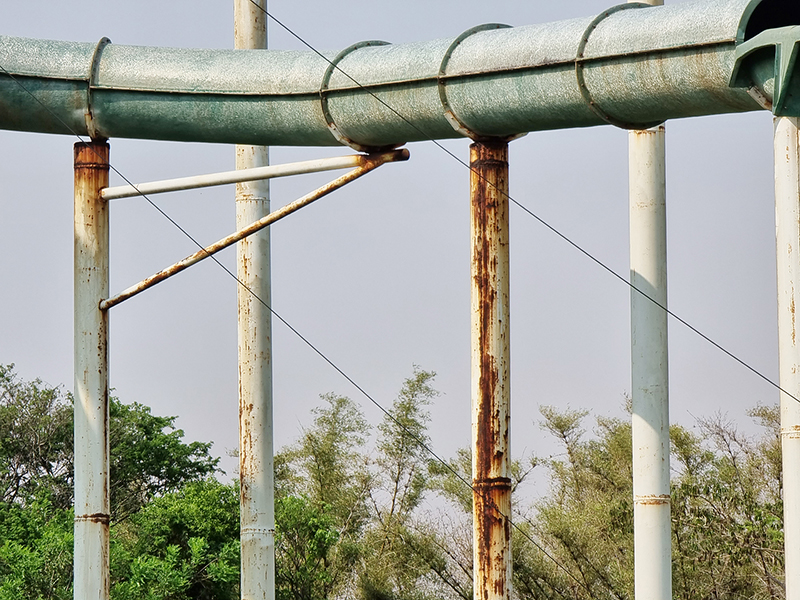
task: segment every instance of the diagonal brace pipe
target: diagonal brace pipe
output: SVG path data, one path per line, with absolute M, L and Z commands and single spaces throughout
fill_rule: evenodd
M 136 295 L 174 275 L 249 236 L 337 189 L 355 180 L 386 163 L 405 161 L 411 156 L 406 148 L 386 153 L 361 156 L 361 163 L 358 167 L 327 184 L 238 231 L 201 250 L 145 279 L 115 296 L 100 302 L 99 309 L 105 311 Z

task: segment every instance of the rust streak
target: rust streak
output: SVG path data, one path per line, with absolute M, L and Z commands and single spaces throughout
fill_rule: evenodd
M 87 521 L 100 524 L 107 525 L 110 523 L 110 515 L 103 513 L 92 513 L 94 514 L 78 515 L 75 516 L 75 521 Z
M 669 505 L 671 501 L 669 495 L 645 495 L 641 496 L 636 496 L 634 499 L 634 503 L 637 505 Z
M 482 600 L 507 600 L 510 594 L 510 508 L 511 482 L 509 478 L 508 439 L 508 290 L 507 177 L 508 165 L 507 142 L 477 142 L 471 146 L 472 277 L 473 283 L 473 367 L 475 373 L 473 474 L 474 490 L 475 598 Z

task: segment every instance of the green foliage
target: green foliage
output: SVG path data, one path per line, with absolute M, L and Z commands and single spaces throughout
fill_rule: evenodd
M 148 407 L 137 403 L 126 405 L 113 398 L 110 405 L 110 431 L 111 463 L 110 467 L 112 520 L 121 520 L 136 512 L 152 498 L 180 489 L 185 483 L 200 480 L 216 473 L 219 459 L 210 457 L 210 443 L 192 442 L 187 444 L 182 441 L 184 431 L 175 428 L 176 417 L 161 417 L 153 415 Z
M 292 484 L 287 487 L 294 495 L 304 495 L 318 507 L 327 506 L 337 520 L 344 537 L 355 535 L 361 530 L 367 517 L 365 502 L 368 479 L 364 449 L 370 428 L 357 405 L 349 398 L 332 394 L 320 396 L 328 405 L 313 409 L 314 420 L 312 426 L 304 432 L 299 444 L 286 452 L 286 460 L 292 463 L 294 476 Z
M 290 496 L 279 499 L 276 503 L 276 554 L 278 558 L 276 569 L 276 600 L 317 600 L 329 597 L 334 578 L 330 568 L 330 554 L 339 537 L 335 524 L 335 520 L 327 505 L 316 506 L 304 497 Z
M 430 442 L 426 427 L 431 418 L 426 408 L 438 393 L 430 384 L 436 374 L 415 367 L 413 377 L 406 379 L 397 398 L 379 426 L 380 437 L 377 444 L 378 456 L 376 460 L 378 471 L 376 484 L 389 494 L 388 505 L 377 509 L 379 521 L 385 523 L 390 520 L 404 521 L 419 503 L 426 484 L 425 473 L 429 458 L 426 447 Z M 373 496 L 373 506 L 379 506 Z
M 315 410 L 313 424 L 305 431 L 299 443 L 276 457 L 276 472 L 286 477 L 278 486 L 280 499 L 276 507 L 278 534 L 277 555 L 279 594 L 301 598 L 423 599 L 433 597 L 435 566 L 441 569 L 439 580 L 449 575 L 443 549 L 433 530 L 426 531 L 415 515 L 427 487 L 428 454 L 423 445 L 428 443 L 427 425 L 429 418 L 427 407 L 437 393 L 430 384 L 436 374 L 415 368 L 413 375 L 405 381 L 387 416 L 378 427 L 375 454 L 371 457 L 366 448 L 369 428 L 357 406 L 349 398 L 333 395 L 322 396 L 325 405 Z M 319 535 L 327 543 L 316 543 Z
M 53 503 L 63 508 L 71 506 L 72 488 L 73 421 L 71 396 L 60 389 L 47 386 L 38 379 L 30 382 L 20 382 L 14 373 L 13 365 L 0 365 L 0 502 L 23 502 L 45 491 Z
M 431 460 L 426 449 L 434 373 L 415 368 L 377 429 L 374 447 L 367 447 L 370 428 L 357 405 L 346 397 L 328 393 L 298 443 L 276 455 L 276 592 L 278 600 L 416 600 L 472 598 L 471 501 L 471 451 L 461 448 L 446 466 Z M 206 443 L 185 444 L 173 417 L 156 417 L 143 405 L 110 404 L 112 524 L 111 529 L 112 600 L 229 600 L 239 597 L 239 488 L 210 479 L 218 470 Z M 676 600 L 783 599 L 783 543 L 781 485 L 780 417 L 777 408 L 758 406 L 749 414 L 766 429 L 764 436 L 750 439 L 719 416 L 697 420 L 697 433 L 677 425 L 671 427 L 672 469 L 673 589 Z M 517 599 L 622 600 L 633 598 L 633 551 L 631 426 L 628 419 L 597 418 L 590 432 L 585 424 L 588 412 L 543 407 L 541 428 L 558 441 L 564 452 L 548 460 L 511 461 L 513 489 L 538 465 L 546 466 L 550 489 L 531 508 L 514 501 L 516 529 L 513 534 L 514 592 Z M 72 408 L 69 394 L 36 381 L 20 382 L 9 365 L 0 368 L 0 600 L 59 600 L 71 598 L 72 524 Z M 435 513 L 423 511 L 423 498 L 434 490 L 455 509 Z M 532 513 L 532 519 L 521 518 L 523 509 Z
M 750 414 L 767 427 L 767 435 L 760 440 L 749 439 L 719 416 L 699 420 L 700 437 L 685 431 L 673 436 L 673 446 L 676 450 L 679 474 L 673 481 L 674 585 L 676 598 L 724 597 L 729 598 L 783 598 L 783 553 L 782 504 L 780 494 L 780 463 L 775 461 L 775 452 L 779 445 L 779 417 L 777 408 L 757 407 Z
M 24 506 L 13 502 L 0 502 L 0 600 L 66 600 L 72 597 L 73 510 L 57 508 L 46 498 L 33 499 Z
M 276 520 L 281 509 L 283 517 L 294 519 L 299 515 L 317 520 L 297 537 L 288 536 L 284 528 L 281 545 L 276 543 L 276 560 L 284 587 L 282 593 L 289 589 L 304 590 L 313 597 L 320 592 L 324 598 L 332 597 L 349 586 L 353 570 L 362 555 L 361 537 L 369 518 L 367 499 L 371 481 L 365 447 L 370 428 L 357 405 L 349 398 L 332 394 L 320 396 L 326 404 L 313 410 L 314 419 L 312 425 L 304 431 L 299 443 L 276 455 L 276 475 L 285 475 L 277 484 Z M 301 548 L 321 526 L 323 531 L 330 529 L 336 533 L 336 542 L 329 546 L 321 545 L 315 550 Z M 305 555 L 316 557 L 304 562 L 298 558 Z M 324 546 L 326 556 L 317 556 Z M 277 522 L 278 529 L 284 527 Z
M 446 465 L 433 460 L 429 464 L 429 486 L 465 512 L 471 514 L 473 505 L 473 494 L 470 484 L 472 477 L 471 472 L 472 466 L 471 452 L 469 448 L 459 448 L 455 457 L 446 461 Z
M 423 588 L 424 578 L 429 571 L 428 560 L 434 560 L 432 547 L 427 546 L 427 553 L 422 552 L 424 538 L 416 534 L 412 513 L 419 505 L 427 485 L 426 475 L 429 458 L 426 447 L 429 443 L 427 424 L 430 419 L 427 407 L 438 393 L 430 385 L 436 374 L 415 367 L 413 376 L 405 380 L 400 392 L 380 425 L 370 498 L 374 514 L 373 524 L 366 530 L 363 540 L 365 551 L 359 575 L 359 593 L 365 600 L 414 599 L 429 598 Z
M 164 590 L 187 590 L 191 598 L 200 580 L 213 582 L 220 590 L 238 586 L 238 494 L 230 488 L 226 503 L 206 490 L 207 499 L 188 483 L 199 480 L 198 486 L 222 485 L 202 480 L 217 471 L 217 460 L 209 455 L 210 444 L 182 442 L 183 432 L 174 427 L 175 417 L 157 417 L 140 404 L 125 405 L 112 398 L 110 405 L 112 543 L 112 575 L 122 582 L 115 592 L 115 597 L 181 598 Z M 72 488 L 73 482 L 73 422 L 72 397 L 58 388 L 50 387 L 37 380 L 22 383 L 15 375 L 12 364 L 0 367 L 0 600 L 71 598 L 73 535 Z M 163 503 L 174 503 L 173 514 L 182 506 L 187 519 L 168 521 L 175 538 L 165 549 L 150 539 L 155 521 L 167 522 Z M 223 535 L 185 534 L 192 529 L 191 514 L 196 522 L 222 519 L 228 525 Z
M 187 483 L 180 491 L 157 497 L 123 523 L 112 528 L 112 599 L 117 600 L 131 600 L 139 598 L 181 600 L 222 600 L 238 598 L 239 574 L 239 508 L 238 491 L 233 485 L 226 485 L 211 479 Z
M 14 373 L 12 365 L 0 366 L 0 495 L 0 502 L 24 502 L 45 494 L 56 507 L 69 508 L 72 502 L 73 470 L 73 421 L 72 396 L 59 388 L 46 386 L 38 379 L 31 382 L 20 382 Z M 161 417 L 152 415 L 149 408 L 140 404 L 126 405 L 111 397 L 109 409 L 111 503 L 112 521 L 122 520 L 157 495 L 179 489 L 184 483 L 213 475 L 217 470 L 218 460 L 209 454 L 211 444 L 196 442 L 187 444 L 182 441 L 183 431 L 175 428 L 176 417 Z
M 671 427 L 673 477 L 672 481 L 673 597 L 687 600 L 721 598 L 782 598 L 783 571 L 779 449 L 777 408 L 758 407 L 750 414 L 769 429 L 765 437 L 749 440 L 720 417 L 698 421 L 700 436 L 676 424 Z M 526 533 L 564 568 L 558 566 L 524 535 L 514 535 L 515 587 L 521 598 L 620 599 L 633 598 L 633 546 L 631 468 L 631 429 L 628 421 L 598 418 L 593 439 L 586 439 L 582 424 L 586 412 L 545 408 L 543 427 L 564 445 L 565 455 L 549 462 L 552 493 L 537 504 L 537 518 L 522 525 Z

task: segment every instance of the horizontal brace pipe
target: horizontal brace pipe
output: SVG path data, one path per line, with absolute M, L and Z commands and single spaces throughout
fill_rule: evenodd
M 316 200 L 355 180 L 386 163 L 405 161 L 411 156 L 406 148 L 386 153 L 364 156 L 361 165 L 338 178 L 295 201 L 271 213 L 265 217 L 172 265 L 132 286 L 115 296 L 100 302 L 99 306 L 100 310 L 106 311 L 113 307 L 176 274 L 272 224 L 277 221 L 310 204 Z
M 139 184 L 105 188 L 100 194 L 105 201 L 116 199 L 216 186 L 326 171 L 340 169 L 359 167 L 363 164 L 366 157 L 362 155 L 349 155 L 347 156 L 326 158 L 276 165 L 164 180 Z

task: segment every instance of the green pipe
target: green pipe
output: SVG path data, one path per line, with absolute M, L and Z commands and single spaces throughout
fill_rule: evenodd
M 625 4 L 594 17 L 523 27 L 483 26 L 454 39 L 397 45 L 366 43 L 322 57 L 312 52 L 265 50 L 202 50 L 77 43 L 0 37 L 0 128 L 49 133 L 76 133 L 97 138 L 118 137 L 266 145 L 325 146 L 348 143 L 359 149 L 387 148 L 418 140 L 460 137 L 514 137 L 531 131 L 612 124 L 636 129 L 674 118 L 763 109 L 748 87 L 730 87 L 738 46 L 767 28 L 800 24 L 793 0 L 699 0 L 664 6 Z

